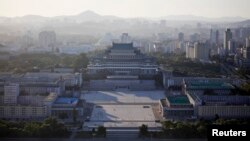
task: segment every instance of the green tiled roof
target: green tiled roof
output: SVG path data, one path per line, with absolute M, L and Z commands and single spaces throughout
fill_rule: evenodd
M 187 88 L 190 89 L 232 89 L 234 88 L 231 84 L 223 82 L 191 82 L 187 84 Z
M 172 104 L 189 104 L 190 103 L 187 97 L 188 96 L 183 95 L 181 96 L 173 96 L 167 97 L 168 101 Z

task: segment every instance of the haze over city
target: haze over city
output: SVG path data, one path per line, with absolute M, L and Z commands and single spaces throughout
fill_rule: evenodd
M 74 15 L 84 11 L 90 10 L 102 15 L 112 15 L 122 17 L 160 17 L 172 15 L 190 15 L 206 17 L 214 18 L 227 17 L 237 17 L 250 18 L 250 10 L 248 6 L 250 5 L 250 0 L 184 0 L 186 1 L 180 0 L 125 0 L 72 0 L 19 0 L 0 0 L 0 16 L 12 17 L 30 15 L 37 15 L 49 17 L 65 15 Z
M 249 131 L 250 121 L 250 0 L 244 0 L 0 0 L 0 140 L 7 141 L 37 140 L 64 141 L 90 141 L 155 141 L 170 140 L 181 141 L 188 139 L 198 141 L 216 140 L 219 135 L 221 140 L 226 136 L 234 136 L 234 139 L 242 141 L 249 139 L 246 135 Z

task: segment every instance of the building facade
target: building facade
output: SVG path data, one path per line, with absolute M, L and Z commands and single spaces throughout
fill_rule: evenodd
M 5 95 L 0 95 L 0 114 L 0 118 L 7 119 L 22 119 L 24 120 L 33 119 L 37 120 L 47 118 L 45 117 L 51 116 L 51 108 L 52 104 L 56 99 L 58 95 L 54 93 L 52 93 L 46 96 L 30 96 L 32 95 L 26 96 L 20 96 L 20 94 L 17 98 L 17 101 L 14 103 L 5 104 L 3 100 L 1 100 Z
M 4 86 L 4 104 L 13 104 L 17 103 L 17 98 L 19 95 L 19 84 L 10 83 Z
M 110 75 L 123 75 L 144 76 L 148 77 L 147 76 L 151 77 L 157 74 L 157 71 L 158 67 L 155 60 L 154 59 L 143 54 L 133 46 L 133 43 L 113 43 L 111 48 L 110 48 L 103 54 L 97 56 L 91 59 L 90 63 L 88 66 L 88 74 L 93 75 L 99 74 L 103 74 L 107 76 Z
M 194 115 L 194 110 L 193 106 L 189 101 L 189 100 L 186 95 L 177 95 L 173 96 L 167 96 L 166 99 L 161 99 L 159 105 L 160 111 L 162 116 L 166 118 L 167 119 L 192 119 Z
M 225 30 L 227 31 L 224 32 L 224 42 L 223 43 L 224 49 L 227 55 L 229 53 L 229 49 L 228 42 L 230 40 L 232 40 L 232 33 L 230 29 L 229 28 Z
M 165 77 L 165 88 L 169 88 L 173 86 L 182 86 L 181 90 L 177 93 L 172 94 L 169 90 L 168 96 L 164 99 L 160 100 L 160 107 L 159 109 L 163 117 L 167 119 L 192 119 L 196 118 L 213 119 L 216 115 L 222 118 L 250 118 L 250 96 L 235 95 L 231 92 L 236 88 L 232 84 L 237 85 L 235 86 L 240 86 L 241 83 L 231 79 L 213 78 L 198 78 L 186 77 L 188 78 L 183 77 L 183 78 L 179 77 L 173 78 L 167 76 L 163 76 Z

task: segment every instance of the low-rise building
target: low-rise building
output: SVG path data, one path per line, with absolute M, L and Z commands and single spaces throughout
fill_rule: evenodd
M 56 100 L 53 104 L 51 110 L 51 115 L 54 116 L 59 117 L 59 119 L 62 115 L 66 117 L 64 118 L 71 118 L 75 116 L 76 118 L 79 117 L 83 116 L 83 103 L 80 99 L 76 98 L 60 97 L 56 99 Z
M 193 118 L 194 114 L 194 110 L 193 106 L 189 101 L 189 100 L 186 95 L 178 95 L 174 96 L 167 96 L 166 99 L 161 99 L 160 102 L 159 107 L 160 105 L 160 111 L 162 116 L 168 119 L 184 119 Z
M 190 102 L 194 105 L 194 116 L 200 118 L 204 118 L 208 119 L 215 118 L 215 116 L 218 116 L 224 118 L 250 118 L 250 97 L 248 96 L 233 95 L 231 92 L 234 88 L 231 84 L 223 82 L 217 82 L 219 81 L 214 82 L 210 81 L 204 82 L 195 81 L 185 82 L 183 89 L 184 87 L 184 92 L 187 96 L 188 97 Z
M 233 95 L 232 90 L 236 89 L 230 82 L 235 82 L 227 79 L 223 80 L 224 79 L 209 79 L 201 78 L 193 79 L 183 79 L 182 82 L 178 78 L 178 87 L 181 83 L 182 87 L 178 95 L 169 92 L 167 98 L 160 100 L 160 110 L 162 115 L 167 119 L 186 119 L 201 118 L 210 119 L 214 118 L 218 116 L 222 118 L 250 118 L 250 96 Z
M 75 87 L 80 87 L 82 84 L 82 74 L 80 73 L 64 73 L 44 72 L 31 72 L 27 73 L 18 75 L 11 74 L 10 76 L 6 77 L 5 78 L 6 74 L 4 74 L 0 75 L 0 93 L 4 91 L 4 86 L 10 83 L 14 83 L 19 85 L 20 94 L 33 95 L 43 94 L 54 93 L 61 94 L 66 91 L 65 90 L 66 88 Z
M 32 119 L 43 119 L 49 116 L 51 116 L 50 112 L 50 108 L 53 102 L 54 102 L 58 95 L 54 93 L 52 93 L 47 96 L 18 96 L 17 99 L 16 103 L 9 103 L 7 104 L 2 101 L 0 101 L 0 118 L 9 119 L 25 119 L 23 120 Z M 2 95 L 0 95 L 0 97 L 5 97 Z

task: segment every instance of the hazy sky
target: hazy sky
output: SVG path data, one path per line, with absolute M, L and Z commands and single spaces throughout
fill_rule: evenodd
M 250 0 L 0 0 L 0 16 L 8 16 L 10 17 L 28 15 L 38 15 L 52 17 L 50 16 L 67 15 L 73 15 L 87 10 L 91 10 L 96 12 L 102 15 L 113 15 L 123 17 L 160 17 L 170 15 L 192 15 L 208 17 L 220 17 L 239 16 L 247 18 L 250 18 Z

